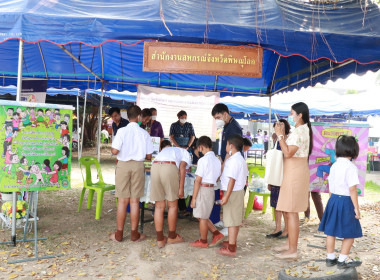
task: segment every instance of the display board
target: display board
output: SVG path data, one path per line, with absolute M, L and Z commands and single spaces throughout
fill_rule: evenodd
M 310 176 L 310 191 L 329 193 L 328 176 L 332 165 L 336 160 L 335 147 L 336 139 L 341 135 L 353 136 L 357 138 L 360 150 L 358 158 L 353 161 L 357 167 L 359 172 L 359 180 L 360 184 L 358 187 L 358 195 L 363 196 L 364 190 L 367 160 L 368 139 L 369 127 L 368 125 L 348 124 L 314 123 L 312 124 L 313 136 L 313 151 L 309 158 Z
M 0 192 L 54 190 L 64 188 L 70 188 L 71 155 L 72 147 L 72 112 L 74 108 L 70 106 L 36 103 L 5 101 L 0 101 L 0 140 L 2 144 L 0 148 L 2 155 L 0 158 Z

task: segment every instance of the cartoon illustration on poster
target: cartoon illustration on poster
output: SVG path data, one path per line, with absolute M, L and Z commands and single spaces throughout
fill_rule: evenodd
M 0 192 L 25 191 L 50 190 L 70 187 L 71 147 L 72 111 L 66 107 L 61 107 L 48 108 L 47 106 L 41 107 L 28 107 L 22 106 L 28 103 L 5 102 L 1 102 L 0 113 L 0 149 L 2 148 L 0 160 Z
M 345 135 L 354 136 L 357 140 L 359 145 L 360 151 L 358 158 L 354 162 L 358 168 L 360 185 L 358 187 L 358 194 L 362 196 L 364 195 L 364 190 L 367 158 L 368 138 L 368 134 L 369 130 L 368 126 L 350 125 L 340 124 L 339 126 L 331 124 L 321 123 L 312 123 L 313 137 L 313 151 L 309 158 L 310 178 L 310 191 L 329 193 L 328 178 L 331 167 L 336 160 L 335 146 L 336 140 L 340 135 Z

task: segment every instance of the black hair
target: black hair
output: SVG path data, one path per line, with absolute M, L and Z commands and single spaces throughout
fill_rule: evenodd
M 58 116 L 61 116 L 61 114 L 59 112 L 54 115 Z
M 62 163 L 60 161 L 56 161 L 54 164 L 54 165 L 58 165 L 59 169 L 58 167 L 58 171 L 60 171 L 62 167 Z
M 280 122 L 284 123 L 285 133 L 285 135 L 288 135 L 290 132 L 291 127 L 290 126 L 287 120 L 283 119 L 279 119 L 279 123 Z M 275 127 L 276 123 L 275 124 L 274 122 L 273 127 Z
M 52 110 L 49 109 L 46 109 L 45 112 L 45 113 Z
M 153 113 L 155 111 L 157 111 L 157 109 L 153 107 L 149 109 L 151 110 L 150 111 Z
M 20 159 L 20 163 L 23 164 L 24 161 L 27 160 L 25 156 L 24 156 Z
M 56 109 L 58 108 L 54 109 L 54 113 L 55 112 L 59 113 L 60 111 L 60 109 Z
M 111 107 L 108 112 L 108 116 L 109 114 L 110 116 L 115 112 L 118 114 L 120 114 L 120 108 L 116 107 Z
M 50 169 L 50 160 L 48 159 L 46 159 L 43 161 L 44 165 L 48 166 Z
M 344 135 L 341 135 L 337 138 L 335 148 L 337 157 L 349 157 L 353 159 L 357 158 L 359 154 L 359 147 L 358 143 L 355 138 L 356 137 Z
M 69 157 L 70 152 L 68 148 L 66 147 L 62 147 L 62 150 L 65 150 L 65 153 L 66 157 Z
M 17 115 L 18 117 L 18 113 L 16 111 L 15 113 L 14 111 L 13 116 L 16 116 Z
M 68 125 L 66 121 L 61 121 L 60 124 L 63 125 L 61 124 Z
M 216 104 L 213 108 L 211 113 L 213 117 L 214 116 L 219 113 L 221 114 L 225 112 L 229 114 L 229 110 L 227 106 L 226 105 L 222 103 L 217 103 L 219 104 Z
M 160 145 L 160 151 L 164 148 L 168 146 L 170 147 L 171 146 L 171 142 L 168 140 L 163 140 Z
M 308 106 L 304 103 L 303 102 L 299 102 L 292 105 L 291 108 L 293 110 L 298 114 L 301 114 L 302 112 L 302 119 L 305 124 L 307 124 L 307 125 L 309 129 L 309 156 L 312 152 L 313 146 L 313 134 L 311 126 L 309 110 Z
M 152 116 L 152 113 L 150 109 L 148 108 L 144 108 L 141 112 L 141 116 L 143 117 Z
M 186 111 L 182 110 L 177 113 L 177 117 L 180 118 L 185 115 L 187 116 L 187 115 Z
M 13 128 L 13 124 L 10 123 L 6 125 L 5 127 L 6 131 L 8 127 L 9 127 Z
M 130 106 L 127 110 L 127 114 L 129 119 L 134 119 L 138 117 L 141 113 L 141 109 L 140 107 L 136 105 L 134 105 Z
M 9 108 L 8 106 L 7 111 L 10 110 L 13 112 L 14 112 L 14 109 L 10 107 Z
M 198 146 L 196 147 L 203 146 L 207 148 L 212 149 L 212 140 L 207 136 L 201 136 L 198 140 L 196 145 Z
M 69 142 L 70 140 L 71 139 L 69 134 L 67 134 L 63 135 L 63 139 L 64 138 L 66 137 Z
M 232 144 L 238 151 L 241 151 L 243 147 L 244 143 L 243 137 L 237 134 L 233 134 L 235 135 L 232 135 L 226 140 L 230 143 L 228 144 Z
M 65 114 L 64 117 L 69 117 L 70 120 L 70 115 L 69 114 Z
M 248 138 L 244 137 L 243 140 L 243 146 L 247 146 L 251 147 L 253 145 L 251 140 Z
M 43 114 L 43 110 L 42 109 L 38 109 L 37 112 L 42 112 Z

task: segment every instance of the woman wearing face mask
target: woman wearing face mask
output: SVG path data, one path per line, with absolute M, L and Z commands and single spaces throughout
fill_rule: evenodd
M 313 144 L 313 138 L 308 107 L 304 102 L 300 102 L 293 105 L 288 119 L 289 125 L 296 127 L 285 141 L 285 127 L 283 123 L 276 123 L 275 132 L 278 138 L 284 157 L 284 170 L 283 181 L 281 185 L 279 197 L 276 210 L 286 212 L 286 216 L 288 227 L 288 239 L 287 243 L 274 249 L 280 253 L 275 256 L 282 259 L 295 259 L 298 257 L 297 250 L 297 246 L 299 234 L 299 212 L 304 212 L 308 206 L 308 197 L 310 177 L 308 162 L 308 158 L 311 153 Z
M 187 150 L 189 149 L 194 141 L 195 137 L 193 126 L 191 123 L 187 122 L 187 114 L 185 111 L 181 110 L 177 115 L 178 119 L 178 121 L 172 124 L 171 123 L 170 132 L 170 139 L 173 145 L 177 147 L 185 148 Z
M 157 109 L 153 108 L 150 108 L 150 110 L 152 114 L 151 121 L 146 125 L 150 127 L 150 136 L 153 137 L 160 137 L 162 143 L 164 136 L 163 129 L 161 123 L 156 120 L 157 118 Z

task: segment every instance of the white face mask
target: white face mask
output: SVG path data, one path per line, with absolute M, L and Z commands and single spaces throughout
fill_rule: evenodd
M 216 125 L 217 129 L 222 128 L 224 127 L 225 123 L 223 120 L 217 119 L 216 120 Z
M 180 121 L 183 125 L 184 124 L 187 122 L 187 119 L 180 119 Z
M 152 116 L 152 120 L 156 120 L 157 118 L 157 116 Z

